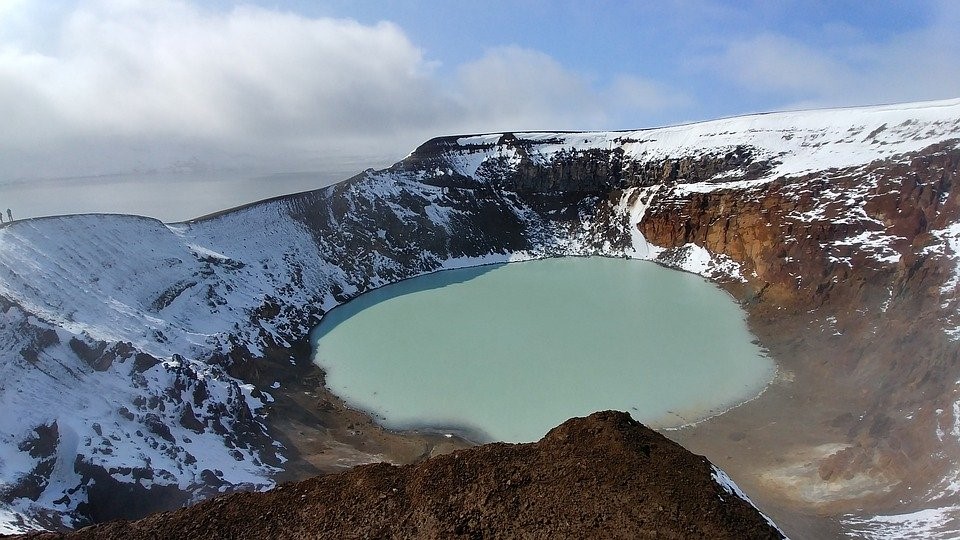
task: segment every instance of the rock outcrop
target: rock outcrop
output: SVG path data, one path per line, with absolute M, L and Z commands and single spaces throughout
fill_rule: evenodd
M 242 493 L 225 496 L 177 511 L 159 514 L 137 522 L 115 522 L 89 527 L 70 534 L 42 534 L 25 537 L 36 540 L 69 539 L 227 538 L 231 539 L 290 538 L 647 538 L 776 539 L 784 536 L 743 497 L 738 488 L 704 458 L 695 455 L 631 419 L 627 413 L 605 412 L 570 420 L 550 431 L 540 442 L 516 445 L 497 443 L 467 449 L 403 467 L 381 464 L 360 466 L 349 471 L 280 486 L 266 493 Z

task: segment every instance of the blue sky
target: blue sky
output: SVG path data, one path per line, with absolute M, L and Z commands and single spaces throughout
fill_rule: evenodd
M 761 1 L 561 2 L 541 0 L 513 2 L 350 2 L 260 2 L 263 7 L 290 10 L 316 17 L 348 17 L 369 25 L 386 19 L 399 25 L 430 61 L 437 62 L 437 74 L 449 77 L 457 68 L 506 45 L 546 54 L 599 90 L 612 84 L 618 77 L 636 77 L 656 84 L 667 94 L 678 97 L 667 107 L 627 107 L 607 119 L 619 128 L 631 128 L 786 108 L 816 107 L 955 97 L 960 91 L 955 75 L 944 88 L 896 79 L 895 68 L 912 53 L 949 58 L 947 51 L 958 52 L 960 40 L 949 23 L 960 23 L 960 6 L 955 2 L 887 1 Z M 766 55 L 792 59 L 811 71 L 804 82 L 795 65 L 782 65 L 780 72 L 760 60 Z M 875 86 L 868 88 L 851 82 L 846 88 L 829 84 L 829 76 L 865 78 L 876 77 Z M 743 50 L 755 53 L 737 66 L 732 66 Z M 931 40 L 944 47 L 942 55 L 926 48 Z M 871 58 L 870 49 L 878 56 L 889 54 L 888 59 Z M 759 84 L 754 79 L 768 78 L 768 84 Z
M 630 129 L 772 110 L 896 102 L 960 97 L 960 32 L 960 2 L 946 1 L 693 1 L 629 2 L 548 1 L 418 2 L 167 0 L 0 0 L 0 118 L 0 180 L 145 170 L 188 161 L 212 166 L 257 166 L 267 170 L 308 170 L 330 156 L 366 154 L 399 158 L 429 136 L 488 131 L 546 129 Z

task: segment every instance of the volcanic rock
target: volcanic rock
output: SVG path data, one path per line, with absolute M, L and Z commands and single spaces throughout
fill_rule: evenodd
M 537 443 L 524 444 L 490 444 L 432 458 L 419 464 L 400 467 L 381 463 L 285 485 L 264 493 L 237 493 L 133 522 L 114 522 L 88 527 L 69 534 L 45 533 L 25 536 L 32 539 L 245 538 L 478 538 L 783 538 L 782 534 L 746 500 L 737 495 L 738 490 L 704 457 L 695 455 L 632 419 L 627 413 L 608 411 L 565 421 Z

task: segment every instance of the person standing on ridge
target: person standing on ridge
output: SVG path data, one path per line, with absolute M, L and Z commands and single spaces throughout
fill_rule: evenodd
M 9 222 L 13 222 L 11 209 L 8 208 L 6 211 L 7 217 Z M 0 216 L 0 220 L 2 220 L 2 216 Z

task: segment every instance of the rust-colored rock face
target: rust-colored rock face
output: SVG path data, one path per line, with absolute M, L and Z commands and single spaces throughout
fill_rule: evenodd
M 666 189 L 664 195 L 656 197 L 638 227 L 650 243 L 669 248 L 692 242 L 713 252 L 725 254 L 744 265 L 750 282 L 787 303 L 822 304 L 830 298 L 822 294 L 836 288 L 834 284 L 850 279 L 869 281 L 872 287 L 885 288 L 890 280 L 908 281 L 916 276 L 901 275 L 924 247 L 924 234 L 954 221 L 958 216 L 960 189 L 952 189 L 957 176 L 960 152 L 934 148 L 916 157 L 892 163 L 880 162 L 852 170 L 822 172 L 797 178 L 780 179 L 758 187 L 686 193 L 681 185 Z M 885 264 L 877 259 L 885 255 L 853 241 L 844 245 L 841 241 L 866 233 L 881 233 L 892 240 L 883 244 L 901 257 L 901 265 Z
M 709 462 L 634 421 L 627 413 L 604 412 L 565 422 L 536 443 L 514 445 L 498 443 L 463 450 L 404 467 L 379 464 L 282 486 L 269 492 L 235 494 L 173 512 L 156 515 L 137 522 L 100 524 L 68 535 L 41 534 L 33 538 L 92 538 L 103 539 L 192 538 L 256 539 L 267 538 L 559 538 L 770 539 L 783 537 L 754 507 L 714 480 L 715 471 Z
M 745 305 L 753 329 L 789 373 L 803 372 L 805 380 L 791 388 L 787 401 L 795 404 L 789 415 L 767 430 L 788 438 L 790 430 L 810 429 L 807 439 L 836 443 L 836 449 L 806 457 L 817 475 L 808 483 L 832 487 L 831 497 L 805 500 L 823 512 L 838 508 L 851 509 L 884 495 L 908 496 L 907 488 L 943 473 L 953 450 L 936 437 L 939 423 L 935 410 L 950 407 L 958 347 L 942 332 L 945 308 L 957 301 L 955 291 L 940 290 L 952 275 L 952 261 L 929 254 L 934 234 L 960 217 L 960 152 L 948 146 L 935 146 L 921 153 L 848 170 L 832 170 L 795 178 L 779 179 L 763 186 L 688 193 L 682 185 L 665 187 L 653 200 L 638 228 L 650 243 L 670 248 L 694 243 L 714 253 L 725 254 L 742 265 L 745 282 L 724 284 Z M 854 480 L 876 487 L 847 493 L 842 486 Z

